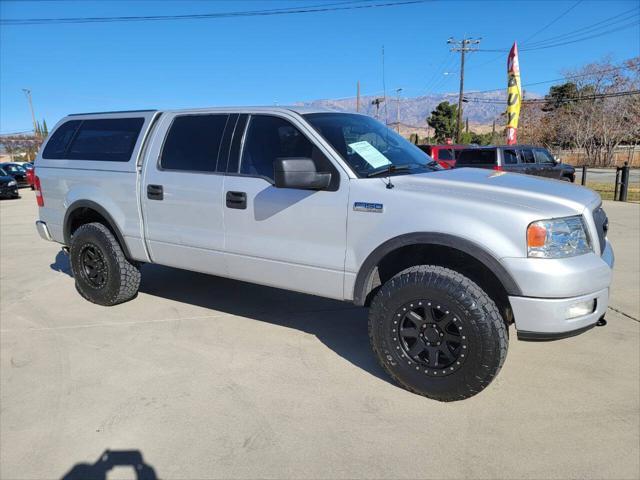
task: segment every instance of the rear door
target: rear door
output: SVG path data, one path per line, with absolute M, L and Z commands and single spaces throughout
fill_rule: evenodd
M 218 170 L 218 159 L 228 146 L 228 132 L 234 128 L 237 115 L 219 113 L 177 114 L 166 114 L 157 129 L 148 154 L 142 178 L 140 191 L 143 210 L 145 235 L 148 251 L 153 262 L 203 272 L 223 275 L 226 271 L 224 259 L 223 176 Z
M 346 246 L 346 226 L 349 186 L 348 178 L 329 159 L 330 152 L 320 141 L 319 135 L 294 116 L 279 113 L 271 115 L 263 114 L 250 116 L 245 132 L 241 153 L 232 145 L 224 187 L 225 247 L 228 254 L 229 275 L 234 278 L 277 287 L 335 298 L 343 299 L 344 265 Z M 273 163 L 276 158 L 292 158 L 297 157 L 312 158 L 318 171 L 331 171 L 333 180 L 328 190 L 316 191 L 274 187 Z
M 525 166 L 519 159 L 517 150 L 513 148 L 505 148 L 501 150 L 502 160 L 501 159 L 503 171 L 506 171 L 516 173 L 525 173 Z
M 524 173 L 531 175 L 542 175 L 542 170 L 539 165 L 536 164 L 535 157 L 532 148 L 521 148 L 520 151 L 520 156 L 523 167 Z

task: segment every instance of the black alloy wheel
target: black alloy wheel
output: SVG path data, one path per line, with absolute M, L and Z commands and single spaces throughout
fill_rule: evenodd
M 412 361 L 429 376 L 441 376 L 449 374 L 460 368 L 466 357 L 465 353 L 468 347 L 468 343 L 457 314 L 453 313 L 448 306 L 426 299 L 420 299 L 405 304 L 396 312 L 392 332 L 397 334 L 392 337 L 405 355 L 408 361 Z
M 108 277 L 108 268 L 104 256 L 99 248 L 95 244 L 88 243 L 83 246 L 80 254 L 82 269 L 82 273 L 85 277 L 88 284 L 95 288 L 102 288 L 107 283 Z

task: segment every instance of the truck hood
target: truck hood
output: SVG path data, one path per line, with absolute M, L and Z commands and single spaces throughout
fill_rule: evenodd
M 592 209 L 601 203 L 600 195 L 591 190 L 569 182 L 521 174 L 484 169 L 460 168 L 422 174 L 398 176 L 391 177 L 395 188 L 410 191 L 420 191 L 431 194 L 460 197 L 465 197 L 472 201 L 501 204 L 535 211 L 548 218 L 582 214 L 586 208 Z

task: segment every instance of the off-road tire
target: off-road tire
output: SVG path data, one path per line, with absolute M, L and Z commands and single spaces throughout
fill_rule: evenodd
M 428 265 L 422 265 L 409 268 L 395 275 L 382 286 L 373 299 L 369 314 L 369 335 L 372 348 L 383 368 L 402 387 L 414 393 L 441 401 L 455 401 L 471 397 L 486 388 L 500 371 L 506 357 L 508 346 L 508 334 L 507 327 L 494 301 L 474 282 L 457 272 L 443 267 Z M 412 358 L 399 334 L 405 313 L 403 309 L 419 303 L 431 303 L 430 309 L 437 307 L 449 312 L 455 321 L 447 323 L 454 333 L 445 332 L 445 339 L 451 335 L 459 335 L 465 346 L 451 347 L 451 351 L 456 351 L 464 358 L 458 357 L 443 369 L 432 368 L 430 350 L 426 361 L 418 357 Z M 451 317 L 438 310 L 430 310 L 433 319 L 440 315 L 446 321 Z M 443 354 L 439 352 L 435 354 L 436 365 Z M 427 342 L 426 335 L 422 341 Z
M 71 267 L 75 281 L 76 288 L 82 297 L 93 303 L 105 306 L 111 306 L 128 301 L 137 295 L 141 277 L 140 272 L 136 265 L 127 260 L 119 243 L 111 231 L 104 225 L 100 223 L 88 223 L 79 227 L 72 236 L 69 255 Z M 86 249 L 91 249 L 101 257 L 104 273 L 104 283 L 98 286 L 92 284 L 83 265 L 83 259 Z

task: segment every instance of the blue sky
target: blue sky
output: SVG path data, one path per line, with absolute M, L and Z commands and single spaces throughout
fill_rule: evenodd
M 147 108 L 171 108 L 220 105 L 283 104 L 316 99 L 355 96 L 355 82 L 360 79 L 362 94 L 382 92 L 381 48 L 384 44 L 387 93 L 401 86 L 406 97 L 429 93 L 458 91 L 459 55 L 450 53 L 446 42 L 449 37 L 482 36 L 482 49 L 508 49 L 515 40 L 524 41 L 578 2 L 572 1 L 437 1 L 394 7 L 279 16 L 149 22 L 0 26 L 0 133 L 30 130 L 31 118 L 22 88 L 31 88 L 37 117 L 46 119 L 51 127 L 64 115 L 75 112 Z M 1 19 L 117 16 L 128 15 L 162 15 L 255 10 L 335 3 L 339 0 L 241 1 L 4 1 L 0 2 Z M 592 39 L 554 48 L 521 52 L 520 59 L 523 85 L 561 77 L 563 72 L 609 55 L 614 63 L 640 54 L 640 32 L 636 18 L 635 26 Z M 528 42 L 559 36 L 634 8 L 640 10 L 640 1 L 583 1 Z M 498 88 L 506 83 L 506 53 L 479 52 L 468 55 L 465 87 L 467 91 Z M 547 85 L 538 85 L 531 90 L 544 93 Z

